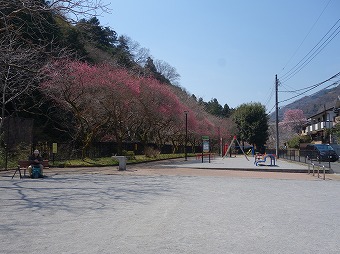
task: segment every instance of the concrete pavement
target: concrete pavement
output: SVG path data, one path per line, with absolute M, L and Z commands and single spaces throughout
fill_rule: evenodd
M 63 169 L 51 168 L 45 179 L 11 178 L 12 172 L 1 172 L 0 177 L 1 218 L 0 223 L 0 253 L 12 254 L 45 253 L 91 253 L 172 254 L 193 253 L 197 254 L 216 253 L 284 253 L 310 253 L 331 254 L 340 253 L 340 243 L 338 239 L 340 232 L 340 181 L 324 180 L 303 173 L 267 172 L 265 170 L 305 170 L 307 166 L 279 160 L 276 167 L 263 166 L 255 167 L 252 158 L 237 157 L 237 158 L 216 158 L 209 163 L 194 158 L 163 161 L 136 165 L 128 165 L 128 171 L 118 171 L 116 167 Z M 305 177 L 301 178 L 285 179 L 282 175 L 300 175 Z M 261 178 L 244 177 L 244 175 L 262 174 Z M 280 178 L 262 178 L 273 174 Z
M 276 172 L 302 173 L 308 173 L 308 165 L 303 163 L 293 162 L 281 159 L 276 160 L 275 165 L 271 166 L 270 161 L 263 162 L 258 166 L 255 165 L 255 161 L 254 157 L 236 156 L 238 157 L 220 157 L 216 156 L 216 157 L 210 159 L 210 164 L 208 157 L 204 157 L 203 162 L 201 158 L 189 157 L 187 161 L 180 160 L 175 163 L 166 163 L 158 162 L 162 165 L 168 167 L 170 166 L 179 168 L 184 167 L 188 168 L 209 169 L 234 170 L 251 171 Z M 330 173 L 328 169 L 326 169 L 326 173 Z M 312 170 L 312 168 L 309 169 Z
M 60 173 L 41 179 L 23 179 L 0 176 L 1 217 L 0 224 L 0 253 L 12 254 L 45 253 L 90 253 L 173 254 L 192 253 L 196 254 L 217 253 L 275 253 L 305 253 L 336 254 L 340 252 L 340 243 L 338 239 L 340 232 L 340 205 L 339 201 L 340 181 L 306 180 L 258 179 L 233 177 L 165 176 L 126 175 L 123 171 L 118 175 L 83 173 Z

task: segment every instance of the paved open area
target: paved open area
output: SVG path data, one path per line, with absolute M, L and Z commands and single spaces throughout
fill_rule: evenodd
M 1 172 L 0 177 L 1 212 L 0 231 L 0 253 L 172 253 L 331 253 L 340 253 L 340 182 L 327 176 L 326 181 L 305 173 L 271 172 L 248 170 L 233 170 L 213 168 L 213 163 L 205 168 L 195 160 L 184 161 L 182 159 L 136 165 L 128 165 L 127 171 L 118 171 L 116 167 L 94 168 L 60 169 L 51 168 L 44 179 L 11 178 L 12 172 Z M 222 163 L 216 158 L 215 164 Z

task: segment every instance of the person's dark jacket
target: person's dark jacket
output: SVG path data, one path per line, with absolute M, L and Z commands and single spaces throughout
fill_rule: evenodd
M 36 156 L 34 154 L 30 156 L 29 159 L 31 165 L 38 165 L 42 163 L 43 159 L 40 155 Z M 34 161 L 37 160 L 38 160 L 38 162 Z

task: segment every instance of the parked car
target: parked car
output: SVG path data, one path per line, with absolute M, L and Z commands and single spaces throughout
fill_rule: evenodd
M 306 156 L 307 156 L 311 159 L 315 159 L 319 161 L 329 161 L 334 162 L 338 160 L 340 158 L 339 157 L 333 148 L 328 144 L 311 144 L 306 146 Z

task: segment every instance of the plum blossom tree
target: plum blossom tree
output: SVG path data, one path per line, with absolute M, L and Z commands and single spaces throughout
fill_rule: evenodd
M 112 72 L 116 71 L 116 74 L 120 74 L 119 70 L 113 70 L 106 66 L 102 66 L 98 67 L 89 65 L 81 62 L 61 61 L 57 61 L 46 69 L 46 74 L 50 79 L 42 84 L 43 91 L 46 96 L 54 101 L 65 110 L 71 113 L 73 117 L 71 122 L 65 122 L 64 124 L 73 126 L 74 131 L 70 134 L 74 141 L 80 141 L 82 145 L 82 155 L 85 156 L 86 150 L 96 138 L 103 136 L 105 132 L 105 127 L 109 126 L 113 126 L 109 121 L 115 120 L 122 123 L 122 120 L 116 118 L 114 105 L 108 105 L 108 100 L 112 94 L 112 86 L 119 84 L 117 80 L 122 77 L 118 75 L 115 83 L 110 77 L 115 76 Z
M 184 116 L 184 106 L 170 89 L 154 78 L 141 78 L 139 83 L 140 83 L 139 105 L 140 119 L 138 128 L 136 132 L 140 140 L 144 142 L 144 144 L 151 141 L 156 143 L 160 146 L 164 144 L 168 139 L 178 128 L 181 123 L 179 116 L 183 114 Z
M 304 125 L 306 124 L 307 120 L 302 110 L 300 109 L 291 109 L 285 111 L 283 120 L 280 124 L 285 130 L 286 131 L 292 131 L 295 133 L 299 133 Z
M 118 146 L 118 153 L 122 154 L 122 145 L 123 141 L 135 137 L 134 131 L 138 123 L 139 116 L 138 107 L 138 101 L 137 99 L 140 92 L 140 88 L 137 79 L 132 76 L 127 70 L 115 67 L 105 66 L 107 68 L 101 67 L 101 74 L 105 79 L 105 95 L 102 101 L 102 105 L 105 107 L 106 113 L 110 116 L 110 120 L 107 125 L 105 139 L 108 140 L 113 140 L 117 142 Z
M 125 69 L 106 65 L 93 66 L 82 62 L 70 61 L 58 61 L 46 66 L 44 73 L 48 79 L 41 85 L 42 90 L 46 97 L 54 102 L 72 117 L 67 121 L 62 122 L 65 129 L 70 130 L 69 134 L 73 141 L 80 143 L 82 147 L 83 157 L 93 141 L 97 140 L 114 141 L 118 142 L 118 152 L 122 153 L 122 143 L 127 140 L 139 140 L 145 145 L 150 142 L 157 144 L 159 148 L 167 142 L 171 142 L 176 150 L 181 145 L 185 144 L 185 111 L 188 111 L 188 126 L 189 142 L 193 145 L 201 140 L 201 135 L 208 135 L 217 139 L 219 135 L 227 132 L 227 124 L 201 110 L 201 108 L 192 108 L 181 101 L 169 86 L 160 83 L 155 77 L 137 77 Z

